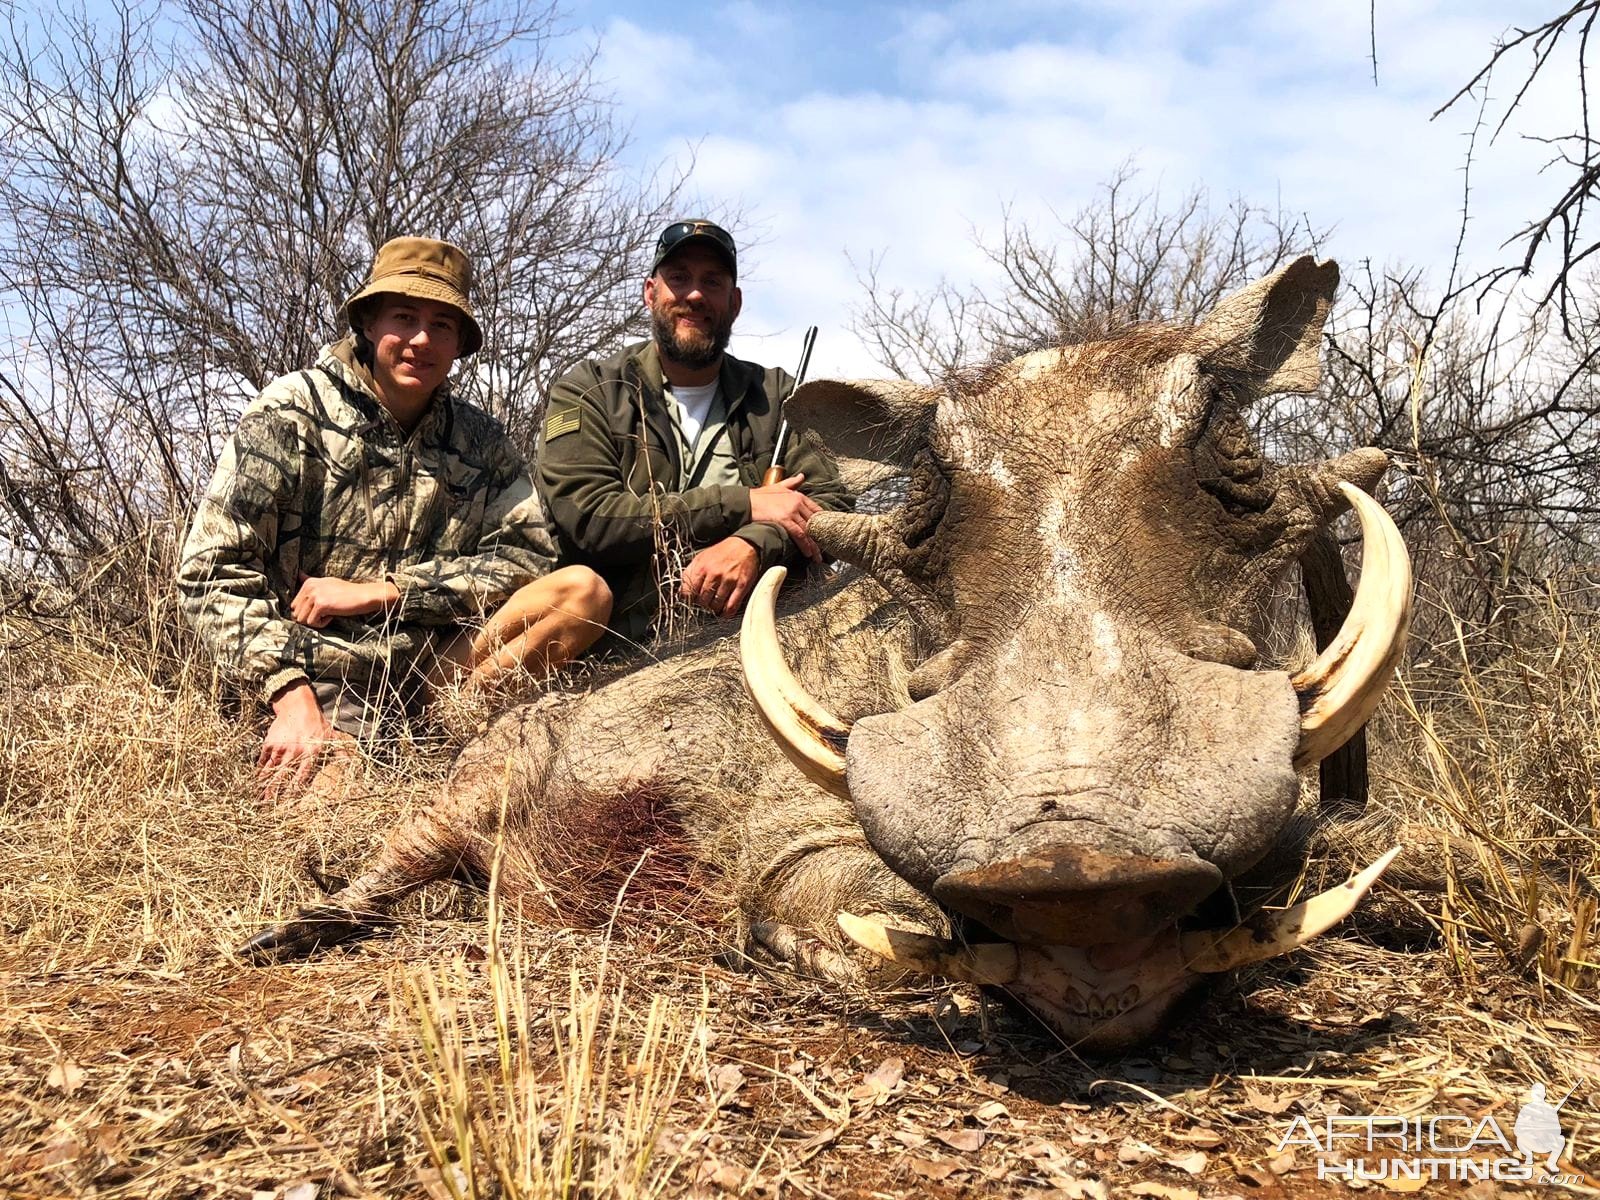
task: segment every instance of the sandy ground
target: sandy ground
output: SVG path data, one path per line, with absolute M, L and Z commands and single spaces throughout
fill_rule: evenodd
M 1317 1150 L 1331 1117 L 1446 1115 L 1511 1131 L 1533 1083 L 1560 1099 L 1569 1190 L 1592 1190 L 1600 1128 L 1600 1012 L 1591 971 L 1569 989 L 1534 962 L 1519 971 L 1492 936 L 1468 937 L 1446 920 L 1453 898 L 1383 886 L 1355 918 L 1311 949 L 1221 980 L 1158 1042 L 1128 1056 L 1085 1061 L 997 997 L 960 984 L 869 995 L 826 987 L 741 959 L 714 895 L 622 904 L 612 928 L 567 931 L 488 911 L 484 895 L 436 885 L 383 934 L 297 965 L 251 968 L 232 952 L 252 931 L 317 895 L 311 873 L 349 871 L 397 817 L 435 788 L 449 749 L 402 748 L 396 764 L 368 764 L 344 801 L 307 810 L 261 808 L 251 794 L 252 729 L 217 713 L 203 680 L 154 688 L 134 666 L 111 657 L 59 655 L 49 669 L 9 667 L 0 848 L 0 1194 L 11 1196 L 187 1197 L 740 1195 L 814 1197 L 1297 1197 L 1355 1190 L 1489 1196 L 1524 1185 L 1319 1179 Z M 1496 1149 L 1483 1141 L 1473 1167 L 1448 1154 L 1444 1173 L 1483 1170 Z

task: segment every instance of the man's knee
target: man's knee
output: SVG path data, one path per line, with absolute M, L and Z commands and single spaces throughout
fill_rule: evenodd
M 604 625 L 611 614 L 613 599 L 611 590 L 605 581 L 592 569 L 586 566 L 576 565 L 559 569 L 545 578 L 545 582 L 552 590 L 551 607 L 568 615 L 598 625 Z

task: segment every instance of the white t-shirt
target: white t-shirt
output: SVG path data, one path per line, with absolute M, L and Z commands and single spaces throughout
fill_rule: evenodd
M 699 440 L 700 434 L 716 396 L 719 381 L 714 380 L 709 384 L 691 387 L 667 384 L 667 390 L 678 404 L 682 435 L 687 449 L 692 452 Z

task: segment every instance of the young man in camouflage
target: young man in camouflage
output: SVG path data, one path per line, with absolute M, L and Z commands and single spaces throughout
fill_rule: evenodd
M 783 402 L 794 385 L 788 373 L 743 362 L 724 352 L 742 303 L 734 241 L 725 231 L 704 219 L 672 223 L 662 232 L 642 295 L 652 320 L 653 340 L 629 346 L 608 359 L 585 362 L 558 381 L 551 392 L 537 468 L 537 482 L 567 558 L 599 570 L 615 594 L 612 629 L 636 643 L 648 637 L 657 614 L 658 590 L 671 585 L 661 549 L 673 545 L 691 554 L 677 586 L 688 603 L 726 618 L 738 614 L 760 573 L 770 566 L 819 556 L 805 526 L 819 509 L 846 510 L 853 504 L 832 465 L 807 444 L 792 442 L 784 464 L 788 477 L 764 487 L 761 479 L 772 458 Z
M 314 367 L 273 380 L 249 406 L 221 459 L 183 548 L 177 581 L 186 615 L 224 668 L 268 701 L 274 714 L 259 756 L 259 778 L 268 795 L 305 784 L 329 743 L 373 731 L 387 705 L 415 702 L 453 680 L 479 687 L 518 667 L 543 674 L 581 653 L 601 634 L 611 606 L 607 586 L 585 566 L 555 570 L 555 544 L 524 462 L 494 419 L 453 395 L 447 376 L 456 360 L 473 354 L 483 342 L 470 302 L 470 263 L 458 247 L 428 238 L 394 238 L 379 250 L 367 282 L 340 310 L 351 334 L 322 350 Z

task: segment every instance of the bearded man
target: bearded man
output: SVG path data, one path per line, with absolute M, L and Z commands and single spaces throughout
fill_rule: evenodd
M 724 618 L 737 616 L 758 577 L 770 566 L 821 558 L 805 527 L 819 509 L 846 510 L 854 505 L 832 465 L 811 442 L 791 442 L 782 481 L 763 487 L 792 378 L 781 369 L 760 367 L 725 353 L 741 304 L 735 243 L 726 231 L 705 219 L 672 222 L 661 234 L 642 298 L 652 320 L 652 339 L 574 368 L 552 387 L 537 465 L 537 484 L 562 546 L 563 560 L 591 566 L 606 580 L 614 597 L 611 628 L 629 642 L 645 641 L 657 623 L 660 599 L 675 588 L 688 604 Z

